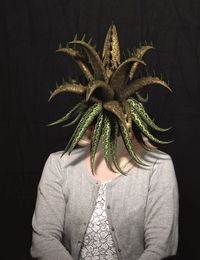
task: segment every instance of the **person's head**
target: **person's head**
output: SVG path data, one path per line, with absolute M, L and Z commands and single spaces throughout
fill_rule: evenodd
M 142 45 L 132 51 L 128 51 L 128 58 L 121 62 L 120 50 L 116 27 L 113 23 L 109 29 L 106 36 L 101 56 L 91 44 L 84 39 L 80 40 L 75 39 L 65 48 L 59 48 L 58 52 L 63 52 L 73 58 L 82 71 L 86 79 L 86 84 L 75 81 L 65 82 L 51 93 L 50 99 L 60 93 L 69 92 L 81 95 L 84 98 L 62 118 L 52 124 L 62 123 L 72 117 L 72 124 L 78 123 L 76 128 L 64 151 L 70 154 L 77 144 L 82 145 L 87 143 L 91 140 L 90 150 L 91 164 L 91 168 L 93 172 L 94 157 L 101 137 L 102 137 L 102 146 L 104 158 L 109 169 L 110 167 L 110 159 L 112 160 L 117 170 L 122 172 L 119 166 L 116 153 L 117 141 L 119 136 L 121 136 L 125 147 L 132 160 L 136 163 L 143 165 L 142 160 L 136 154 L 134 146 L 134 140 L 137 140 L 146 149 L 151 149 L 143 137 L 145 136 L 149 139 L 156 143 L 168 143 L 157 138 L 152 134 L 150 128 L 159 131 L 165 131 L 169 128 L 163 129 L 156 125 L 154 121 L 150 118 L 142 104 L 147 101 L 140 95 L 139 90 L 148 85 L 157 84 L 171 91 L 167 83 L 156 76 L 144 76 L 140 77 L 136 72 L 141 66 L 147 66 L 142 57 L 149 51 L 155 47 L 146 44 Z M 93 124 L 93 128 L 90 133 L 91 139 L 88 136 L 88 128 Z

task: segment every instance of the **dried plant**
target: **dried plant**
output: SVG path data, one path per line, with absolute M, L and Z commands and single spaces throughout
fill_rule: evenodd
M 148 85 L 156 84 L 162 86 L 170 91 L 171 90 L 167 83 L 159 77 L 155 75 L 146 75 L 139 78 L 135 76 L 139 65 L 146 66 L 143 57 L 146 52 L 155 48 L 150 44 L 145 43 L 132 51 L 128 51 L 128 57 L 121 63 L 120 56 L 120 51 L 118 37 L 116 28 L 113 23 L 109 29 L 106 36 L 103 49 L 101 56 L 91 44 L 91 40 L 85 42 L 85 36 L 79 41 L 76 36 L 74 40 L 68 43 L 65 48 L 60 47 L 56 52 L 61 52 L 71 56 L 80 68 L 86 80 L 84 84 L 75 79 L 64 82 L 51 93 L 50 100 L 58 94 L 68 92 L 77 94 L 82 96 L 83 100 L 70 110 L 64 117 L 48 125 L 53 125 L 66 122 L 71 119 L 67 126 L 77 123 L 77 126 L 63 153 L 69 152 L 69 155 L 89 127 L 93 126 L 91 138 L 90 157 L 91 170 L 94 174 L 94 159 L 100 138 L 102 135 L 103 152 L 104 158 L 109 169 L 113 170 L 111 166 L 111 158 L 117 171 L 124 173 L 119 165 L 116 152 L 117 148 L 117 138 L 120 134 L 123 139 L 125 146 L 132 160 L 137 164 L 145 164 L 137 155 L 131 138 L 136 138 L 133 133 L 135 128 L 139 129 L 140 133 L 137 137 L 139 141 L 145 149 L 152 149 L 144 141 L 142 137 L 144 135 L 150 140 L 156 143 L 164 144 L 170 142 L 159 140 L 150 132 L 150 128 L 159 131 L 166 131 L 170 128 L 161 128 L 155 124 L 143 107 L 142 102 L 147 102 L 148 98 L 143 98 L 138 91 Z

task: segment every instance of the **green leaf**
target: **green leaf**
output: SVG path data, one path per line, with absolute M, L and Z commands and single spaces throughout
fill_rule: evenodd
M 117 153 L 117 145 L 118 129 L 118 124 L 116 120 L 114 127 L 114 134 L 115 135 L 111 136 L 110 144 L 111 148 L 111 152 L 112 160 L 116 169 L 121 173 L 121 174 L 126 175 L 120 167 L 118 162 Z
M 75 130 L 73 135 L 69 142 L 70 142 L 70 145 L 68 151 L 70 155 L 71 152 L 79 141 L 83 135 L 94 119 L 102 110 L 102 105 L 101 103 L 97 103 L 97 104 L 92 105 L 85 113 L 79 123 L 76 129 Z M 64 153 L 67 152 L 66 148 L 64 152 Z
M 143 163 L 136 153 L 134 149 L 134 147 L 132 141 L 129 136 L 129 134 L 123 124 L 119 121 L 119 124 L 121 132 L 122 137 L 126 148 L 130 156 L 135 163 L 141 165 L 147 165 Z
M 173 141 L 162 141 L 152 135 L 149 131 L 147 127 L 143 121 L 142 120 L 138 113 L 136 111 L 132 110 L 131 113 L 132 119 L 133 121 L 146 137 L 153 141 L 157 143 L 164 144 L 168 144 L 172 142 Z
M 129 103 L 131 107 L 132 113 L 138 113 L 140 117 L 144 120 L 147 125 L 149 125 L 152 129 L 162 132 L 167 131 L 172 128 L 171 127 L 167 128 L 162 128 L 156 125 L 153 121 L 149 116 L 145 110 L 142 104 L 137 101 L 136 99 L 132 98 L 128 100 Z
M 104 117 L 102 133 L 102 137 L 103 151 L 103 156 L 105 160 L 107 167 L 112 171 L 114 171 L 111 166 L 110 159 L 110 151 L 111 153 L 110 148 L 111 150 L 110 143 L 111 128 L 111 124 L 109 119 L 107 115 L 104 116 Z
M 81 101 L 64 116 L 56 121 L 52 123 L 48 124 L 48 126 L 51 126 L 62 123 L 66 121 L 75 113 L 79 112 L 80 110 L 84 110 L 86 108 L 85 101 Z
M 103 123 L 103 113 L 100 113 L 97 119 L 97 121 L 95 125 L 94 129 L 92 133 L 91 140 L 90 159 L 90 163 L 92 174 L 94 174 L 94 160 L 97 149 L 99 142 L 101 134 Z

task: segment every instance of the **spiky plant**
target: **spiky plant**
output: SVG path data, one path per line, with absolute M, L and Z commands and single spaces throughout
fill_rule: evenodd
M 100 138 L 102 135 L 103 155 L 106 163 L 109 169 L 113 170 L 111 166 L 111 159 L 115 167 L 119 172 L 124 173 L 119 165 L 116 152 L 117 146 L 117 137 L 121 135 L 126 148 L 132 160 L 139 165 L 144 163 L 137 155 L 131 138 L 137 138 L 132 134 L 137 127 L 140 133 L 137 137 L 139 141 L 145 149 L 150 149 L 143 140 L 142 135 L 146 136 L 150 140 L 156 143 L 164 144 L 169 142 L 160 140 L 151 134 L 150 128 L 157 131 L 166 131 L 170 128 L 160 128 L 149 116 L 145 110 L 141 102 L 147 101 L 137 92 L 145 86 L 155 84 L 160 85 L 171 91 L 167 83 L 157 76 L 143 76 L 139 78 L 135 76 L 136 71 L 139 65 L 146 66 L 143 57 L 146 52 L 154 48 L 152 44 L 148 45 L 147 44 L 141 45 L 132 52 L 128 51 L 129 57 L 122 62 L 120 60 L 120 51 L 116 27 L 113 23 L 109 29 L 106 36 L 103 49 L 101 56 L 91 44 L 91 40 L 86 43 L 85 37 L 80 40 L 75 39 L 67 44 L 65 48 L 60 47 L 56 52 L 61 52 L 71 56 L 80 68 L 86 80 L 86 84 L 81 83 L 76 80 L 72 80 L 68 82 L 64 82 L 51 93 L 50 100 L 58 94 L 68 92 L 77 94 L 82 96 L 83 100 L 80 102 L 63 117 L 49 125 L 53 125 L 63 123 L 70 119 L 72 120 L 66 126 L 78 123 L 76 128 L 63 153 L 71 153 L 87 129 L 92 125 L 92 129 L 90 153 L 90 162 L 92 173 L 94 172 L 93 168 L 95 155 Z

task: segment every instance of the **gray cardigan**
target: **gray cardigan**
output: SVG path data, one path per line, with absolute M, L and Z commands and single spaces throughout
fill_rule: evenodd
M 119 260 L 158 260 L 176 254 L 178 239 L 178 192 L 176 179 L 173 164 L 170 156 L 162 152 L 159 151 L 155 152 L 146 152 L 144 159 L 149 166 L 142 167 L 134 167 L 128 172 L 126 176 L 121 175 L 115 178 L 112 182 L 108 184 L 106 194 L 106 208 L 108 219 Z M 45 260 L 78 260 L 81 246 L 87 226 L 94 209 L 100 183 L 87 173 L 85 162 L 85 147 L 72 152 L 70 156 L 66 154 L 61 158 L 62 152 L 53 153 L 49 157 L 45 165 L 39 185 L 36 205 L 32 223 L 33 227 L 33 234 L 31 252 L 33 258 Z

